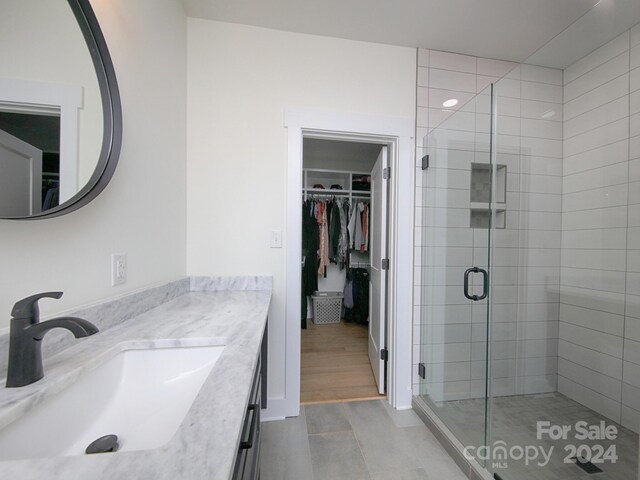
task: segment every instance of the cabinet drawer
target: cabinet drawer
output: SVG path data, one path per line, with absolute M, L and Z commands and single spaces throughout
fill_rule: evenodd
M 257 480 L 259 477 L 259 464 L 260 442 L 261 427 L 260 422 L 261 400 L 261 370 L 261 359 L 259 359 L 253 378 L 249 403 L 247 406 L 244 418 L 239 449 L 237 455 L 233 478 L 235 480 Z

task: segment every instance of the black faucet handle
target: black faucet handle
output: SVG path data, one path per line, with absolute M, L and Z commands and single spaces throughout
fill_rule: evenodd
M 37 294 L 25 298 L 15 303 L 11 313 L 12 317 L 18 319 L 25 319 L 29 318 L 37 321 L 39 318 L 39 313 L 38 300 L 42 298 L 52 298 L 57 299 L 62 298 L 63 292 L 45 292 Z

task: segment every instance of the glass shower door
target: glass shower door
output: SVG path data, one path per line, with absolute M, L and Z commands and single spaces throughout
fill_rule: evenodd
M 492 203 L 494 177 L 492 143 L 492 86 L 489 86 L 472 100 L 455 110 L 441 105 L 453 103 L 455 91 L 447 98 L 447 91 L 433 95 L 429 115 L 445 119 L 425 137 L 423 157 L 428 156 L 428 168 L 425 161 L 420 175 L 421 213 L 417 219 L 420 231 L 421 289 L 420 293 L 421 349 L 419 372 L 421 398 L 472 455 L 487 442 L 488 355 L 490 274 L 490 247 L 495 214 Z

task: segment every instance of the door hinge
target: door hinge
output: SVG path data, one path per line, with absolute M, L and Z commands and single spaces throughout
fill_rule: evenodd
M 381 262 L 381 269 L 384 270 L 389 270 L 390 264 L 390 260 L 388 259 L 382 259 Z
M 380 359 L 383 361 L 387 361 L 388 359 L 388 350 L 385 348 L 384 348 L 380 350 Z
M 383 179 L 387 180 L 390 179 L 390 167 L 387 167 L 383 169 Z
M 422 165 L 421 163 L 422 170 L 426 170 L 429 166 L 429 155 L 424 155 L 422 158 Z
M 418 366 L 418 373 L 420 378 L 425 379 L 426 379 L 426 368 L 424 363 L 419 363 Z

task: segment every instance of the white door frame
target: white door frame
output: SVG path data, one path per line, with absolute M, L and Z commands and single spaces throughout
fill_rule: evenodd
M 299 415 L 300 406 L 301 278 L 301 230 L 302 152 L 303 138 L 339 139 L 353 141 L 387 144 L 389 148 L 391 175 L 388 218 L 390 267 L 388 279 L 388 343 L 389 355 L 387 393 L 389 403 L 395 408 L 402 409 L 411 408 L 412 386 L 412 363 L 413 237 L 414 177 L 415 173 L 414 152 L 414 137 L 415 127 L 413 119 L 311 109 L 290 108 L 285 110 L 284 125 L 287 129 L 288 151 L 286 252 L 285 395 L 283 399 L 269 399 L 265 418 L 279 418 Z

